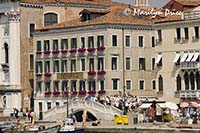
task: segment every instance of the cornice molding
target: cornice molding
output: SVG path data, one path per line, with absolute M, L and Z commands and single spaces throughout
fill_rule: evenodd
M 28 8 L 38 8 L 40 9 L 45 7 L 43 6 L 52 7 L 63 7 L 68 8 L 68 7 L 83 8 L 92 8 L 101 9 L 105 9 L 109 7 L 110 6 L 96 5 L 82 4 L 72 4 L 58 3 L 46 3 L 42 4 L 30 3 L 20 3 L 20 6 Z
M 116 29 L 133 30 L 143 30 L 152 31 L 153 29 L 153 27 L 152 26 L 148 26 L 132 25 L 116 24 L 104 24 L 100 25 L 95 25 L 80 27 L 70 28 L 54 29 L 45 30 L 37 31 L 34 33 L 34 36 L 40 36 L 41 34 L 44 35 L 61 34 L 69 33 L 80 32 L 85 32 L 85 31 L 87 32 L 100 30 L 111 29 Z
M 199 24 L 200 23 L 200 19 L 196 19 L 184 20 L 185 19 L 177 21 L 171 22 L 155 23 L 154 26 L 154 27 L 167 26 L 171 26 L 175 25 L 180 26 L 181 23 L 181 25 L 190 24 L 196 24 L 194 23 Z

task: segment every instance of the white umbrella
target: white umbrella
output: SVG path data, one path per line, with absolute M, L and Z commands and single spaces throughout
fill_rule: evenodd
M 165 104 L 166 108 L 168 108 L 172 110 L 177 110 L 178 108 L 177 104 L 172 102 L 166 102 Z

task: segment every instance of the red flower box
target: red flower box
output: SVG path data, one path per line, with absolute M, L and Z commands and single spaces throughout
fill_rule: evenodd
M 44 76 L 47 77 L 51 77 L 51 73 L 45 73 Z
M 67 91 L 63 91 L 62 94 L 64 95 L 68 95 L 69 92 Z
M 55 50 L 51 52 L 54 54 L 59 54 L 60 51 L 59 50 Z
M 95 90 L 91 90 L 87 92 L 89 93 L 88 94 L 92 95 L 96 94 L 96 91 Z
M 103 75 L 107 73 L 103 70 L 101 70 L 96 73 L 99 75 Z
M 73 95 L 77 95 L 79 93 L 76 91 L 72 91 L 71 94 Z
M 96 72 L 94 71 L 89 71 L 88 74 L 89 75 L 91 76 L 96 75 Z
M 42 51 L 37 51 L 36 54 L 42 54 Z
M 84 48 L 79 48 L 78 51 L 80 53 L 85 52 L 86 49 Z
M 69 51 L 65 49 L 66 50 L 61 50 L 61 53 L 67 53 Z
M 79 95 L 85 95 L 86 93 L 86 91 L 84 90 L 80 90 L 79 93 Z
M 87 51 L 89 52 L 93 52 L 97 49 L 93 48 L 88 48 Z
M 105 94 L 107 92 L 104 90 L 100 90 L 99 89 L 98 94 Z
M 37 77 L 41 77 L 43 75 L 41 73 L 37 73 L 36 75 Z
M 100 46 L 97 48 L 98 51 L 102 51 L 106 48 L 104 46 Z
M 73 49 L 69 50 L 70 53 L 74 53 L 77 52 L 77 49 Z
M 51 53 L 51 51 L 44 51 L 44 55 L 45 53 L 46 55 Z
M 60 92 L 58 91 L 54 91 L 53 94 L 55 96 L 60 95 Z
M 50 96 L 51 95 L 51 91 L 46 91 L 45 94 L 46 96 Z

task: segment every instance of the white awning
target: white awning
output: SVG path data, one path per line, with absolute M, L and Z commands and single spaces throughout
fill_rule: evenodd
M 177 63 L 178 59 L 179 61 L 180 55 L 181 54 L 176 54 L 176 55 L 173 61 L 175 63 Z
M 162 57 L 162 55 L 158 55 L 155 61 L 155 64 L 158 64 L 160 61 Z
M 194 53 L 189 53 L 188 58 L 184 61 L 189 62 L 192 60 L 192 59 L 194 55 Z
M 153 104 L 151 103 L 144 103 L 140 106 L 138 107 L 144 109 L 151 107 L 150 106 Z
M 193 62 L 197 61 L 198 57 L 199 57 L 199 53 L 195 53 L 194 56 L 191 61 L 193 61 Z
M 188 53 L 184 53 L 180 61 L 181 62 L 185 62 L 186 58 L 188 57 Z
M 166 107 L 165 103 L 158 103 L 158 106 L 161 108 L 166 108 Z

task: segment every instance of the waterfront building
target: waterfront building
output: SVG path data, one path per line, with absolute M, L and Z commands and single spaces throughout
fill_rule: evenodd
M 196 8 L 188 12 L 184 12 L 184 15 L 181 17 L 174 16 L 170 16 L 162 21 L 156 22 L 155 26 L 155 30 L 157 30 L 157 45 L 155 48 L 155 55 L 157 56 L 155 61 L 156 65 L 156 71 L 157 75 L 156 78 L 158 93 L 158 98 L 164 100 L 179 103 L 183 101 L 194 101 L 199 102 L 200 79 L 199 66 L 199 61 L 200 47 L 199 42 L 200 44 L 199 37 L 200 15 L 199 7 Z
M 20 68 L 20 22 L 19 5 L 19 1 L 15 0 L 1 0 L 0 3 L 0 48 L 1 46 L 0 53 L 1 53 L 0 58 L 0 116 L 5 115 L 10 115 L 10 113 L 14 111 L 13 109 L 14 107 L 20 109 L 21 107 L 21 88 L 20 77 L 21 73 Z
M 68 1 L 62 0 L 59 2 L 52 0 L 47 1 L 33 0 L 22 0 L 20 3 L 21 26 L 20 32 L 21 48 L 20 46 L 21 53 L 20 57 L 21 61 L 21 74 L 22 96 L 22 104 L 23 108 L 28 108 L 33 107 L 33 100 L 34 76 L 33 71 L 34 65 L 33 60 L 34 58 L 32 34 L 36 28 L 40 28 L 53 24 L 60 23 L 74 19 L 78 18 L 79 16 L 79 12 L 84 9 L 106 9 L 113 5 L 124 5 L 122 4 L 117 2 L 113 2 L 110 0 L 91 0 L 93 1 L 85 0 L 80 0 Z
M 151 20 L 144 17 L 130 15 L 126 15 L 124 11 L 128 6 L 114 6 L 108 10 L 104 10 L 96 9 L 97 10 L 85 9 L 80 12 L 80 17 L 77 19 L 46 27 L 37 30 L 34 35 L 33 39 L 35 58 L 34 82 L 35 110 L 37 114 L 44 112 L 56 106 L 60 106 L 66 104 L 66 95 L 73 97 L 79 96 L 80 97 L 91 95 L 97 96 L 100 95 L 118 95 L 123 96 L 124 90 L 126 95 L 142 96 L 146 98 L 155 96 L 155 81 L 154 64 L 155 60 L 154 56 L 155 38 L 156 37 L 153 31 Z

